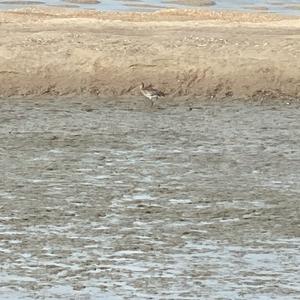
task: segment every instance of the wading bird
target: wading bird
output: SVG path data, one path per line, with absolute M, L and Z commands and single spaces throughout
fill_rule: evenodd
M 143 82 L 142 82 L 140 86 L 140 90 L 143 95 L 148 99 L 151 101 L 151 106 L 153 106 L 154 102 L 154 101 L 158 100 L 159 97 L 164 97 L 165 95 L 164 93 L 158 90 L 153 88 L 152 85 L 150 85 L 147 87 L 146 88 Z

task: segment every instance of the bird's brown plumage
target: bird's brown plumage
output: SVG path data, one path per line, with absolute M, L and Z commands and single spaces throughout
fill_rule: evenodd
M 152 105 L 153 105 L 153 100 L 157 100 L 160 97 L 166 96 L 165 95 L 163 92 L 152 87 L 152 85 L 145 87 L 144 83 L 142 82 L 140 86 L 141 93 L 147 98 L 150 100 Z

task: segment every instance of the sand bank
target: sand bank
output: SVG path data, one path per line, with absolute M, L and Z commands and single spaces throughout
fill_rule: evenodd
M 169 3 L 182 4 L 182 5 L 198 7 L 196 6 L 211 6 L 215 5 L 215 1 L 209 0 L 165 0 L 162 2 Z
M 289 97 L 300 98 L 300 68 L 299 61 L 300 39 L 300 19 L 269 14 L 201 11 L 193 10 L 165 10 L 154 13 L 106 13 L 55 8 L 51 9 L 28 8 L 21 10 L 0 13 L 0 94 L 4 98 L 8 96 L 79 95 L 100 95 L 104 96 L 121 95 L 138 95 L 140 91 L 136 88 L 140 81 L 151 83 L 173 96 L 195 96 L 220 99 L 226 97 L 242 98 L 261 97 L 268 98 Z

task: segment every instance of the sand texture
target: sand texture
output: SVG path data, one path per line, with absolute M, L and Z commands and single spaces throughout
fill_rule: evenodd
M 300 66 L 299 62 L 300 40 L 300 19 L 283 17 L 270 14 L 199 11 L 195 10 L 165 10 L 154 13 L 99 13 L 92 11 L 77 11 L 69 9 L 52 9 L 29 8 L 21 10 L 0 13 L 0 96 L 5 97 L 10 96 L 87 95 L 117 96 L 124 95 L 139 95 L 138 86 L 141 80 L 159 88 L 171 96 L 194 96 L 219 99 L 226 97 L 243 98 L 263 97 L 268 98 L 289 97 L 296 98 L 300 96 Z
M 215 1 L 209 0 L 166 0 L 165 3 L 170 3 L 186 5 L 195 6 L 195 7 L 200 6 L 210 6 L 215 5 Z

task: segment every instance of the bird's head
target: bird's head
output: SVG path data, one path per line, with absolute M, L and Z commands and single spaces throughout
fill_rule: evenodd
M 140 89 L 143 89 L 144 88 L 144 84 L 145 83 L 141 82 L 140 87 Z

